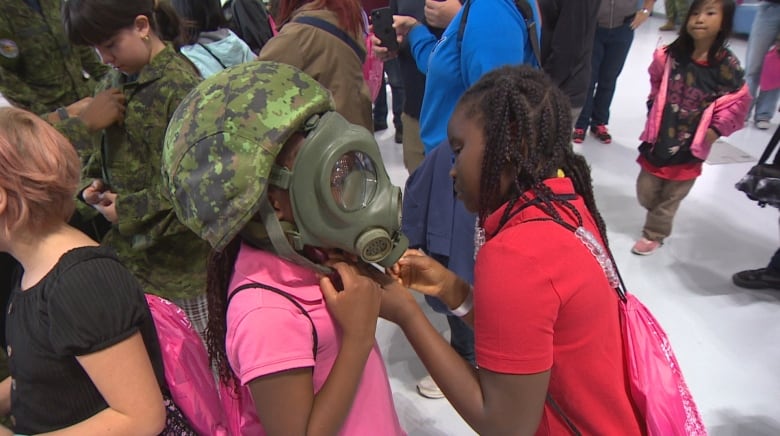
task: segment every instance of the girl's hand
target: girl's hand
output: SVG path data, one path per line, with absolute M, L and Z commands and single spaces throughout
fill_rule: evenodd
M 102 204 L 107 205 L 107 200 L 103 200 L 102 194 L 107 191 L 107 189 L 104 183 L 101 179 L 93 179 L 92 183 L 86 188 L 82 192 L 82 197 L 87 204 L 94 207 Z
M 383 290 L 381 294 L 381 304 L 379 316 L 387 320 L 402 326 L 404 321 L 415 309 L 419 309 L 417 302 L 407 288 L 389 274 L 383 272 L 371 265 L 361 262 L 356 265 L 359 272 L 372 280 L 381 286 Z
M 395 277 L 400 284 L 419 292 L 430 296 L 439 297 L 446 289 L 449 283 L 453 282 L 456 278 L 455 274 L 432 258 L 426 255 L 422 251 L 412 249 L 407 251 L 396 264 L 391 267 L 388 272 L 391 276 Z
M 82 191 L 81 195 L 85 202 L 97 210 L 110 222 L 114 224 L 118 224 L 118 216 L 115 205 L 117 194 L 109 190 L 101 179 L 94 179 L 90 185 Z
M 116 123 L 122 123 L 125 112 L 125 97 L 119 89 L 111 88 L 97 94 L 87 106 L 80 112 L 79 117 L 84 123 L 89 131 L 94 132 L 104 129 Z
M 369 278 L 359 273 L 355 267 L 342 262 L 331 265 L 339 274 L 343 284 L 343 290 L 338 292 L 328 277 L 321 277 L 320 282 L 320 287 L 327 304 L 328 309 L 342 330 L 344 341 L 351 340 L 358 341 L 368 346 L 373 346 L 375 339 L 375 330 L 380 308 L 382 289 L 378 284 Z
M 107 220 L 113 224 L 118 224 L 118 214 L 116 208 L 116 203 L 117 195 L 111 191 L 104 191 L 100 196 L 101 200 L 99 204 L 94 206 L 93 207 L 99 211 Z

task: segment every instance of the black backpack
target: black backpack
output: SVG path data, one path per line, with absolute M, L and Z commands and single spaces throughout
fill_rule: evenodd
M 223 7 L 223 12 L 228 22 L 228 27 L 232 31 L 240 38 L 247 43 L 256 55 L 269 39 L 274 35 L 270 25 L 269 16 L 268 12 L 261 0 L 229 0 Z

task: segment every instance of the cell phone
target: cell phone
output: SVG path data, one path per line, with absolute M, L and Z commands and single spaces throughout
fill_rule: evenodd
M 372 10 L 371 17 L 374 34 L 381 40 L 381 46 L 387 48 L 389 51 L 394 52 L 399 50 L 399 45 L 397 41 L 397 35 L 395 30 L 393 27 L 393 17 L 391 9 L 387 7 Z

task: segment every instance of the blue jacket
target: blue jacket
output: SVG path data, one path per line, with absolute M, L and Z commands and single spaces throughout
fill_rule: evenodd
M 468 282 L 473 284 L 474 256 L 474 235 L 476 215 L 467 211 L 462 202 L 456 200 L 452 179 L 449 175 L 454 156 L 448 144 L 444 143 L 428 153 L 422 163 L 408 179 L 404 190 L 402 224 L 402 230 L 410 242 L 410 247 L 421 248 L 429 254 L 447 257 L 449 269 Z
M 486 73 L 504 65 L 528 64 L 538 66 L 535 60 L 525 24 L 513 0 L 466 0 L 472 2 L 460 49 L 457 40 L 463 9 L 456 15 L 439 40 L 424 26 L 415 26 L 408 35 L 413 55 L 421 72 L 426 75 L 426 84 L 420 121 L 421 135 L 426 154 L 439 144 L 447 139 L 447 125 L 458 100 L 465 90 Z M 536 22 L 540 22 L 535 0 L 530 2 Z M 540 30 L 535 37 L 540 39 Z
M 228 29 L 220 29 L 213 32 L 202 32 L 196 44 L 181 47 L 181 52 L 196 66 L 203 78 L 206 78 L 221 71 L 225 68 L 255 59 L 254 54 L 246 43 Z

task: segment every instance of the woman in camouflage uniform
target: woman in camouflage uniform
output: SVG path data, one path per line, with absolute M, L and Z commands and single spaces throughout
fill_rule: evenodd
M 74 144 L 87 164 L 84 175 L 90 183 L 79 196 L 89 207 L 82 207 L 82 213 L 102 214 L 112 225 L 101 241 L 114 248 L 123 262 L 139 279 L 147 292 L 171 299 L 184 309 L 198 332 L 202 335 L 206 325 L 205 272 L 208 245 L 179 223 L 161 186 L 160 157 L 168 121 L 181 100 L 200 80 L 192 64 L 176 52 L 174 45 L 180 36 L 178 19 L 169 5 L 152 0 L 68 0 L 63 11 L 66 33 L 73 44 L 94 46 L 104 62 L 115 68 L 98 87 L 102 90 L 80 116 L 62 121 L 57 126 Z

